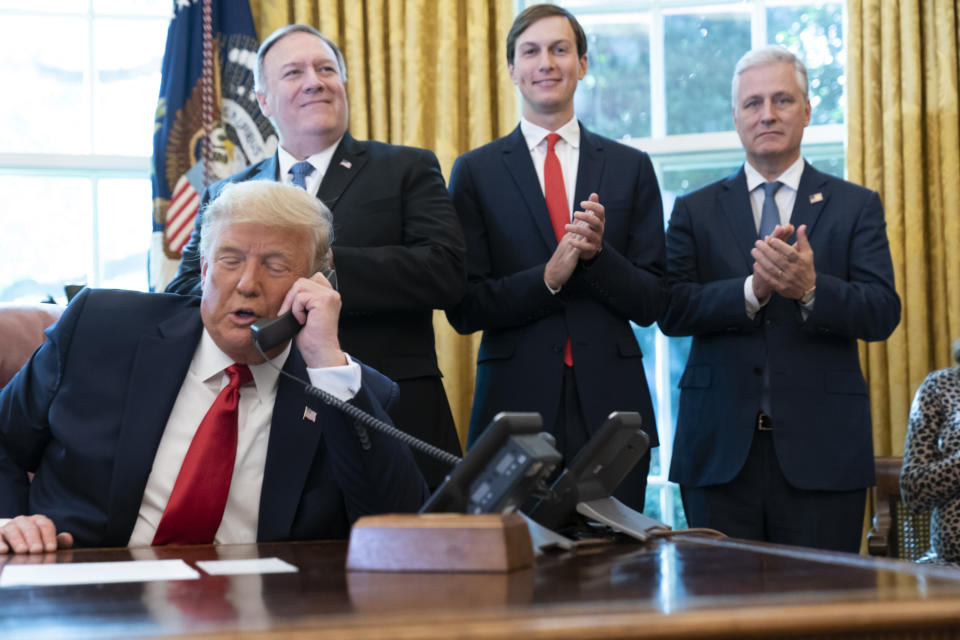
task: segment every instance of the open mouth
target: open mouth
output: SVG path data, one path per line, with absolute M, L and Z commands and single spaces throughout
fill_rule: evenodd
M 230 314 L 234 321 L 239 324 L 250 324 L 257 320 L 260 317 L 250 309 L 237 309 Z

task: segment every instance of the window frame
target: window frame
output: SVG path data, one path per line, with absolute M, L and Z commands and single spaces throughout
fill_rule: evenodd
M 111 179 L 137 179 L 150 183 L 152 168 L 152 155 L 133 155 L 49 153 L 0 151 L 0 175 L 7 177 L 32 177 L 82 179 L 91 181 L 91 195 L 92 227 L 89 231 L 91 244 L 91 262 L 87 268 L 87 285 L 99 286 L 104 282 L 103 265 L 100 243 L 100 181 Z M 92 75 L 96 70 L 94 33 L 96 20 L 162 21 L 167 27 L 173 16 L 173 5 L 168 2 L 158 2 L 157 6 L 163 5 L 163 11 L 140 5 L 129 11 L 116 10 L 120 5 L 116 3 L 107 10 L 101 10 L 99 0 L 87 0 L 82 5 L 68 4 L 52 8 L 31 5 L 22 7 L 6 4 L 0 7 L 0 17 L 9 15 L 56 19 L 64 17 L 85 20 L 88 34 L 86 51 L 77 53 L 85 59 L 84 72 L 86 89 L 90 102 L 90 111 L 86 136 L 88 149 L 93 151 L 97 104 L 96 83 L 92 81 Z M 149 218 L 146 223 L 143 241 L 145 251 L 150 252 Z M 59 303 L 67 299 L 64 291 L 48 292 Z M 149 217 L 152 211 L 152 203 L 148 201 L 142 204 L 143 215 Z M 145 262 L 143 284 L 145 290 L 148 285 L 147 266 Z M 155 97 L 160 96 L 158 83 Z

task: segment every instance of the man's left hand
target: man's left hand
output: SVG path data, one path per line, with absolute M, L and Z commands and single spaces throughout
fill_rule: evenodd
M 591 193 L 589 200 L 580 202 L 584 211 L 574 211 L 574 223 L 566 225 L 566 231 L 573 235 L 573 244 L 580 252 L 581 260 L 592 260 L 602 249 L 602 245 L 605 222 L 605 210 L 603 205 L 599 203 L 598 193 Z
M 773 290 L 785 298 L 798 300 L 816 284 L 816 274 L 814 264 L 814 255 L 806 236 L 806 225 L 801 225 L 797 230 L 795 243 L 790 245 L 775 235 L 771 235 L 764 242 L 759 242 L 751 252 L 755 260 L 754 272 L 760 274 L 765 281 L 771 283 Z
M 299 278 L 288 292 L 279 311 L 280 314 L 292 309 L 295 317 L 304 325 L 296 337 L 297 345 L 308 368 L 319 368 L 331 366 L 339 366 L 347 364 L 346 356 L 340 348 L 338 337 L 338 326 L 341 303 L 340 295 L 330 284 L 324 275 L 318 272 L 310 278 Z

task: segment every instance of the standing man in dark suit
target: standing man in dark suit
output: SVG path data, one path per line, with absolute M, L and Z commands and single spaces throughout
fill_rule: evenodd
M 694 337 L 683 377 L 670 479 L 679 483 L 689 524 L 715 528 L 736 537 L 854 552 L 860 547 L 866 488 L 875 482 L 868 391 L 859 363 L 857 340 L 884 340 L 899 323 L 900 303 L 896 292 L 882 206 L 877 193 L 817 171 L 801 158 L 801 140 L 811 112 L 805 66 L 782 47 L 768 46 L 747 53 L 737 64 L 732 85 L 734 123 L 746 152 L 746 163 L 737 174 L 677 199 L 666 236 L 671 299 L 660 326 L 666 335 Z
M 432 311 L 458 303 L 464 288 L 464 242 L 436 157 L 426 150 L 353 139 L 348 130 L 345 63 L 338 47 L 309 25 L 289 25 L 272 33 L 259 47 L 254 82 L 260 107 L 279 133 L 279 147 L 275 155 L 205 189 L 191 242 L 184 249 L 177 277 L 167 286 L 167 292 L 199 294 L 199 239 L 204 207 L 227 183 L 251 180 L 270 180 L 299 185 L 325 203 L 333 213 L 334 237 L 331 260 L 343 306 L 340 323 L 340 339 L 345 349 L 399 383 L 401 397 L 390 414 L 400 428 L 457 456 L 461 449 L 436 358 Z M 450 468 L 418 453 L 417 460 L 431 488 L 438 485 Z
M 555 435 L 560 453 L 569 461 L 613 410 L 639 411 L 652 446 L 657 444 L 657 432 L 641 354 L 629 321 L 649 326 L 663 309 L 665 267 L 662 206 L 656 177 L 647 154 L 589 132 L 574 116 L 573 95 L 587 68 L 586 37 L 577 20 L 563 8 L 546 4 L 531 6 L 516 17 L 507 39 L 507 67 L 523 98 L 523 120 L 511 134 L 461 156 L 454 165 L 449 185 L 467 240 L 468 290 L 461 304 L 447 312 L 451 322 L 462 334 L 482 330 L 470 432 L 472 442 L 498 411 L 539 411 L 546 429 Z M 643 510 L 649 452 L 615 494 L 635 509 Z
M 0 552 L 37 553 L 67 546 L 127 546 L 345 538 L 353 521 L 363 514 L 416 510 L 426 498 L 426 486 L 406 446 L 373 430 L 359 436 L 353 421 L 305 392 L 303 384 L 282 375 L 279 368 L 383 419 L 397 392 L 395 383 L 345 355 L 336 339 L 340 298 L 321 273 L 327 267 L 330 214 L 318 200 L 299 189 L 267 181 L 229 185 L 208 208 L 201 246 L 202 298 L 108 290 L 85 290 L 70 304 L 40 349 L 0 394 L 0 518 L 13 518 L 0 524 Z M 290 309 L 304 326 L 296 336 L 262 356 L 252 342 L 250 325 L 259 318 L 274 317 Z

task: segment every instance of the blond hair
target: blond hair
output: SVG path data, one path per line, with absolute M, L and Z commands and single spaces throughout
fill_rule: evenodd
M 252 223 L 290 229 L 302 229 L 304 233 L 312 236 L 314 249 L 314 271 L 326 272 L 330 269 L 328 252 L 332 239 L 331 212 L 321 201 L 300 188 L 268 180 L 253 180 L 226 184 L 216 198 L 207 205 L 203 212 L 203 224 L 201 228 L 200 253 L 210 263 L 216 239 L 226 225 L 241 223 Z

